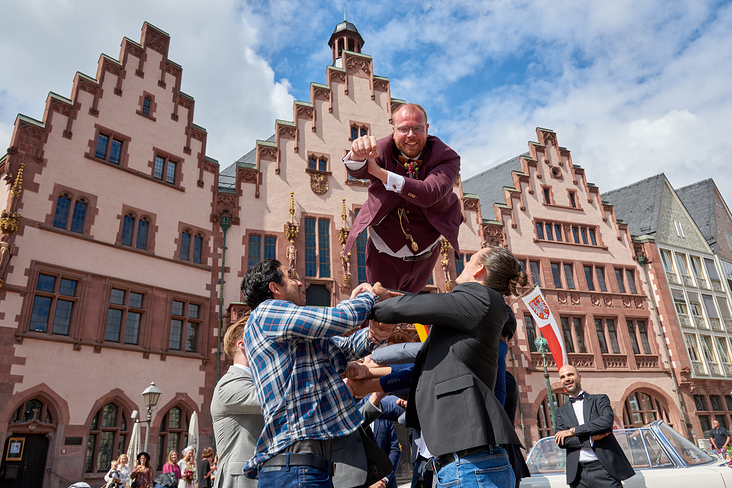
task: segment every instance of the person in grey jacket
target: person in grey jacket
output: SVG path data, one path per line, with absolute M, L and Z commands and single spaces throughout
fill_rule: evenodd
M 232 358 L 234 363 L 216 385 L 211 404 L 211 410 L 215 439 L 219 457 L 218 469 L 213 488 L 255 488 L 258 480 L 246 478 L 243 473 L 243 465 L 253 456 L 257 440 L 264 426 L 263 418 L 245 353 L 242 339 L 247 316 L 228 328 L 224 336 L 224 349 L 227 355 Z

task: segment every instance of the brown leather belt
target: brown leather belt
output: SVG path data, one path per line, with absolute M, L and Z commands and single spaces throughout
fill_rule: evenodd
M 439 456 L 437 458 L 433 458 L 432 462 L 434 467 L 435 473 L 437 473 L 444 467 L 451 463 L 455 462 L 456 455 L 458 459 L 462 459 L 476 453 L 490 448 L 492 446 L 485 445 L 477 447 L 454 452 L 455 453 L 450 453 Z
M 297 453 L 282 453 L 276 455 L 264 462 L 263 467 L 270 467 L 303 466 L 314 467 L 333 476 L 335 469 L 335 464 L 319 456 L 313 454 Z

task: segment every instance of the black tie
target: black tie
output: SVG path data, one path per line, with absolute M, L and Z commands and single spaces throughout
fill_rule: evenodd
M 573 404 L 577 401 L 582 401 L 584 398 L 584 392 L 582 392 L 576 397 L 569 397 L 570 402 Z

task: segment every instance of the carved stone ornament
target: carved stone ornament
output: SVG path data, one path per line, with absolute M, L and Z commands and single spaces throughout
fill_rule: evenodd
M 613 307 L 613 301 L 612 297 L 608 296 L 605 296 L 604 299 L 604 303 L 606 307 Z
M 632 308 L 632 302 L 630 297 L 623 297 L 623 304 L 624 308 Z
M 601 300 L 600 296 L 594 295 L 591 296 L 591 301 L 592 305 L 596 307 L 600 307 L 601 305 Z
M 330 97 L 330 89 L 324 88 L 315 88 L 313 91 L 313 95 L 314 99 L 328 101 Z
M 345 245 L 349 234 L 349 229 L 343 227 L 339 229 L 339 237 L 338 235 L 340 245 L 343 246 Z
M 284 125 L 279 127 L 279 133 L 280 137 L 284 137 L 294 139 L 296 135 L 296 128 L 291 126 L 286 126 Z
M 332 69 L 330 79 L 331 77 L 331 81 L 333 81 L 341 83 L 345 83 L 346 79 L 346 73 L 341 71 L 333 70 Z
M 384 91 L 384 92 L 388 91 L 389 83 L 389 81 L 385 80 L 376 79 L 375 81 L 374 79 L 374 88 L 375 90 Z
M 269 147 L 268 146 L 264 146 L 259 149 L 259 153 L 260 159 L 276 160 L 277 156 L 277 148 Z
M 356 57 L 349 57 L 347 63 L 347 67 L 350 72 L 350 70 L 363 71 L 367 75 L 371 75 L 370 63 L 366 60 L 362 58 Z
M 297 111 L 297 116 L 299 117 L 308 118 L 312 118 L 313 116 L 314 111 L 313 107 L 302 106 L 298 106 Z
M 558 293 L 558 300 L 560 304 L 567 304 L 567 297 L 566 293 Z
M 467 211 L 478 211 L 480 205 L 479 204 L 479 200 L 475 199 L 467 199 L 467 198 L 463 200 L 464 202 L 464 209 Z
M 329 189 L 328 175 L 310 173 L 310 185 L 311 189 L 314 193 L 318 195 L 322 195 L 326 193 Z
M 0 215 L 0 231 L 4 234 L 11 235 L 9 234 L 14 234 L 17 230 L 21 216 L 19 213 L 9 212 L 4 209 Z
M 576 293 L 572 293 L 570 297 L 573 305 L 579 305 L 580 303 L 580 296 Z
M 644 307 L 644 300 L 641 298 L 635 298 L 634 300 L 636 309 L 643 309 Z
M 232 194 L 224 193 L 219 193 L 217 196 L 217 202 L 218 206 L 228 206 L 232 207 L 236 205 L 236 195 Z
M 504 236 L 503 231 L 501 227 L 496 225 L 484 225 L 483 236 L 485 243 L 492 246 L 495 245 L 503 245 L 504 240 Z

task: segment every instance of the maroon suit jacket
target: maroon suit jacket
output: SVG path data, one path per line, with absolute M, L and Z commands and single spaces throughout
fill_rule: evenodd
M 357 236 L 372 223 L 378 223 L 404 199 L 415 205 L 421 207 L 429 223 L 450 242 L 455 252 L 459 252 L 457 239 L 459 227 L 463 220 L 462 210 L 458 196 L 453 191 L 454 183 L 459 176 L 460 166 L 460 157 L 457 153 L 435 136 L 428 136 L 426 143 L 421 155 L 422 164 L 419 173 L 419 180 L 412 179 L 407 176 L 407 171 L 398 161 L 399 152 L 394 143 L 392 134 L 378 141 L 379 156 L 376 160 L 381 167 L 405 177 L 405 183 L 400 194 L 387 190 L 381 181 L 368 173 L 368 164 L 356 171 L 347 170 L 355 178 L 371 180 L 366 201 L 352 225 L 344 250 L 347 253 L 353 245 Z

